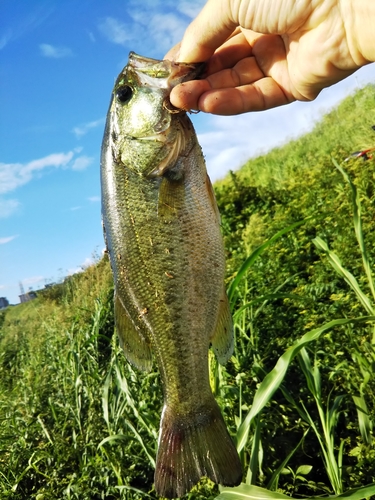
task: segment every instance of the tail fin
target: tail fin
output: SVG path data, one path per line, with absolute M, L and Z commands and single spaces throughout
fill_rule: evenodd
M 159 441 L 155 475 L 155 487 L 157 495 L 168 498 L 175 498 L 184 495 L 199 481 L 202 476 L 206 476 L 216 483 L 227 486 L 235 486 L 240 484 L 242 476 L 242 470 L 240 460 L 235 447 L 229 435 L 219 408 L 213 397 L 209 405 L 181 414 L 168 407 L 164 407 L 160 428 Z

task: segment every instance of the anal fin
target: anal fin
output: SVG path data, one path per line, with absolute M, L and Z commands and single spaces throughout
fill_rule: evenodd
M 233 353 L 234 347 L 234 342 L 233 323 L 228 298 L 224 289 L 223 292 L 222 297 L 220 301 L 218 317 L 216 327 L 213 335 L 211 339 L 212 348 L 220 364 L 224 365 L 229 360 Z
M 150 371 L 152 366 L 152 358 L 151 349 L 149 343 L 142 333 L 136 329 L 135 325 L 129 317 L 118 295 L 115 293 L 114 303 L 115 323 L 121 346 L 123 349 L 127 360 L 137 368 L 143 371 Z

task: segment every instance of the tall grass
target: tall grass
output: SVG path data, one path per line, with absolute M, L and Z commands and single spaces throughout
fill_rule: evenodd
M 298 412 L 309 425 L 318 440 L 326 473 L 336 498 L 360 499 L 375 496 L 375 483 L 344 492 L 343 473 L 343 460 L 345 441 L 342 437 L 338 446 L 335 442 L 337 423 L 342 410 L 341 405 L 343 398 L 348 398 L 348 394 L 337 395 L 331 404 L 331 390 L 325 405 L 323 401 L 319 364 L 316 358 L 313 367 L 306 347 L 327 332 L 339 326 L 347 326 L 352 327 L 361 322 L 375 328 L 375 310 L 371 298 L 375 299 L 374 284 L 363 235 L 361 216 L 361 201 L 356 188 L 343 168 L 334 161 L 336 167 L 350 186 L 352 196 L 354 229 L 362 258 L 364 272 L 372 297 L 368 297 L 361 289 L 355 277 L 343 267 L 339 258 L 331 251 L 322 239 L 316 237 L 314 242 L 318 248 L 324 251 L 332 267 L 347 283 L 352 289 L 367 316 L 335 319 L 307 333 L 286 350 L 278 360 L 275 366 L 263 379 L 254 396 L 250 411 L 243 420 L 236 433 L 238 451 L 242 452 L 249 439 L 249 435 L 253 431 L 249 465 L 246 482 L 237 488 L 230 489 L 222 488 L 217 500 L 234 499 L 249 499 L 262 498 L 266 499 L 287 498 L 284 494 L 275 494 L 272 490 L 278 479 L 274 474 L 269 484 L 270 489 L 265 490 L 254 486 L 257 473 L 263 474 L 258 456 L 264 452 L 261 447 L 261 421 L 258 416 L 271 401 L 273 396 L 282 383 L 293 360 L 297 357 L 309 391 L 313 397 L 318 415 L 318 423 L 308 410 L 304 402 L 300 402 L 303 412 L 299 408 Z M 302 223 L 296 223 L 273 237 L 253 252 L 246 260 L 229 287 L 228 295 L 232 300 L 235 295 L 236 288 L 254 263 L 266 248 L 288 231 Z M 373 424 L 369 417 L 361 383 L 360 389 L 361 395 L 352 397 L 358 411 L 358 426 L 365 444 L 372 444 L 371 432 Z M 277 473 L 281 473 L 302 442 L 284 459 Z M 280 298 L 277 294 L 258 298 L 260 302 Z M 246 304 L 238 309 L 242 315 L 251 304 Z M 374 341 L 372 336 L 372 346 Z

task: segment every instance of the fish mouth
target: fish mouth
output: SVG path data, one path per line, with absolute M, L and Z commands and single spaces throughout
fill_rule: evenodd
M 154 135 L 138 137 L 134 136 L 130 136 L 130 139 L 136 141 L 146 141 L 166 143 L 167 141 L 167 136 L 169 129 L 169 128 L 164 131 L 156 134 Z
M 161 88 L 170 90 L 177 85 L 184 82 L 196 79 L 202 76 L 205 70 L 206 66 L 205 62 L 199 63 L 182 63 L 169 60 L 160 60 L 149 58 L 130 52 L 129 57 L 129 61 L 127 67 L 127 71 L 132 73 L 132 77 L 136 77 L 139 85 Z

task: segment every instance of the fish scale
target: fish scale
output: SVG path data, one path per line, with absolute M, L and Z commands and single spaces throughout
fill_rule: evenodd
M 169 102 L 170 89 L 176 84 L 194 78 L 199 72 L 199 66 L 152 60 L 131 53 L 128 64 L 117 79 L 111 100 L 103 142 L 101 165 L 103 226 L 115 284 L 115 320 L 120 342 L 129 361 L 141 370 L 150 371 L 154 357 L 161 374 L 164 397 L 159 436 L 155 476 L 155 490 L 161 496 L 172 498 L 184 495 L 203 475 L 222 485 L 232 486 L 239 484 L 242 474 L 240 460 L 210 389 L 208 363 L 208 350 L 211 344 L 220 362 L 225 363 L 233 352 L 233 326 L 224 289 L 225 260 L 216 202 L 193 126 L 184 111 L 174 109 Z

